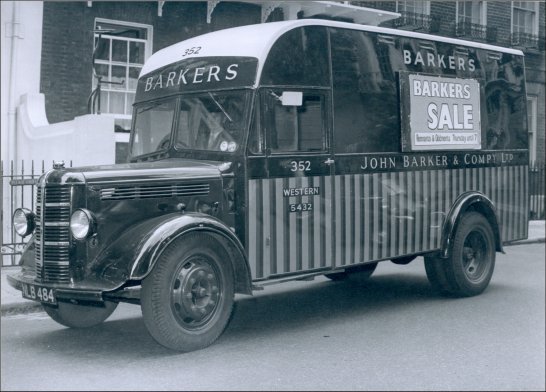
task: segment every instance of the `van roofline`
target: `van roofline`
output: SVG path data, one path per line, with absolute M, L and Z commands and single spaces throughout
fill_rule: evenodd
M 237 57 L 254 57 L 258 59 L 258 69 L 256 83 L 258 83 L 263 65 L 270 49 L 280 36 L 290 30 L 304 26 L 315 26 L 336 27 L 353 30 L 373 32 L 440 42 L 494 51 L 521 56 L 525 54 L 520 50 L 459 39 L 409 31 L 368 25 L 358 25 L 351 23 L 317 19 L 301 19 L 242 26 L 215 31 L 184 40 L 160 50 L 152 55 L 143 66 L 139 78 L 166 66 L 184 60 L 182 54 L 185 49 L 200 47 L 199 53 L 188 56 L 189 58 L 230 56 Z

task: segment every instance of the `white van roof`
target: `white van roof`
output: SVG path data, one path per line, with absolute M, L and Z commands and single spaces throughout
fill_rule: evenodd
M 523 56 L 523 51 L 463 40 L 401 30 L 364 25 L 318 19 L 302 19 L 242 26 L 213 32 L 191 38 L 172 45 L 158 51 L 147 60 L 140 73 L 140 77 L 163 67 L 188 58 L 233 56 L 238 57 L 253 57 L 259 60 L 257 80 L 259 80 L 263 64 L 270 49 L 277 39 L 286 32 L 292 29 L 303 26 L 324 26 L 344 28 L 363 31 L 367 31 L 428 40 L 484 49 Z M 198 53 L 183 56 L 186 50 L 193 49 Z

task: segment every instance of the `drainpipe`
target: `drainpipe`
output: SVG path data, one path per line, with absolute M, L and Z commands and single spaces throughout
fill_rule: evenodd
M 20 30 L 19 15 L 19 1 L 13 1 L 12 17 L 10 29 L 11 52 L 10 59 L 8 106 L 8 110 L 7 114 L 8 118 L 7 139 L 7 161 L 4 170 L 11 170 L 10 160 L 14 163 L 13 168 L 17 173 L 17 135 L 16 122 L 17 98 L 16 94 L 17 80 L 17 63 L 16 59 L 18 54 L 18 39 L 22 38 Z M 9 202 L 11 203 L 9 213 L 13 212 L 18 203 L 16 191 Z M 11 222 L 11 216 L 8 221 L 3 207 L 2 207 L 2 226 L 7 221 Z M 14 236 L 11 227 L 7 227 L 7 232 L 12 234 L 9 241 L 13 242 Z M 2 245 L 4 242 L 4 226 L 0 231 L 1 238 L 0 238 Z M 3 199 L 2 201 L 3 206 L 5 206 Z
M 17 80 L 17 66 L 18 44 L 18 39 L 22 38 L 21 33 L 21 28 L 19 20 L 19 1 L 13 1 L 12 17 L 11 24 L 11 45 L 10 68 L 9 84 L 8 107 L 8 147 L 7 151 L 8 159 L 8 163 L 13 160 L 15 169 L 17 166 L 17 135 L 16 122 L 17 100 L 16 92 Z

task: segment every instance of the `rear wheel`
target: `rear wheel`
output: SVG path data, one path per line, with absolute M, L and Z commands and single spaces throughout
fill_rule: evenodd
M 482 214 L 471 212 L 463 215 L 457 229 L 450 258 L 442 259 L 435 255 L 425 257 L 425 267 L 428 279 L 435 288 L 444 294 L 464 297 L 477 295 L 483 292 L 489 284 L 494 270 L 495 260 L 495 244 L 493 232 L 486 218 Z
M 377 263 L 370 263 L 358 266 L 347 269 L 344 271 L 325 274 L 326 277 L 334 281 L 342 281 L 347 280 L 356 283 L 365 283 L 371 276 L 377 267 Z
M 167 248 L 159 258 L 152 272 L 142 282 L 141 305 L 144 321 L 153 338 L 165 347 L 184 352 L 196 350 L 206 347 L 214 342 L 224 330 L 228 323 L 233 309 L 234 297 L 233 273 L 230 260 L 220 244 L 211 236 L 199 233 L 182 237 Z
M 72 328 L 88 328 L 100 324 L 110 316 L 116 308 L 118 304 L 114 302 L 106 301 L 104 303 L 104 307 L 80 305 L 77 305 L 69 303 L 60 302 L 57 307 L 44 304 L 42 305 L 46 313 L 56 322 L 64 326 Z

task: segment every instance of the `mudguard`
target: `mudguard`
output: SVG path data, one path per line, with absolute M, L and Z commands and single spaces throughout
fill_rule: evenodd
M 203 231 L 211 234 L 223 245 L 231 260 L 235 277 L 235 289 L 237 293 L 251 294 L 251 278 L 249 265 L 243 246 L 233 232 L 222 222 L 208 215 L 196 213 L 189 213 L 182 215 L 178 213 L 173 213 L 154 218 L 139 224 L 131 228 L 111 244 L 102 254 L 97 257 L 97 263 L 92 268 L 97 271 L 103 271 L 107 273 L 122 274 L 126 280 L 132 280 L 136 281 L 144 279 L 152 270 L 158 258 L 166 247 L 176 238 L 193 231 Z
M 491 200 L 481 192 L 473 191 L 462 194 L 458 197 L 448 214 L 443 224 L 441 242 L 441 251 L 440 256 L 447 259 L 451 253 L 453 241 L 460 218 L 466 211 L 476 211 L 482 213 L 488 221 L 494 233 L 496 246 L 496 251 L 503 252 L 501 236 L 495 207 Z

